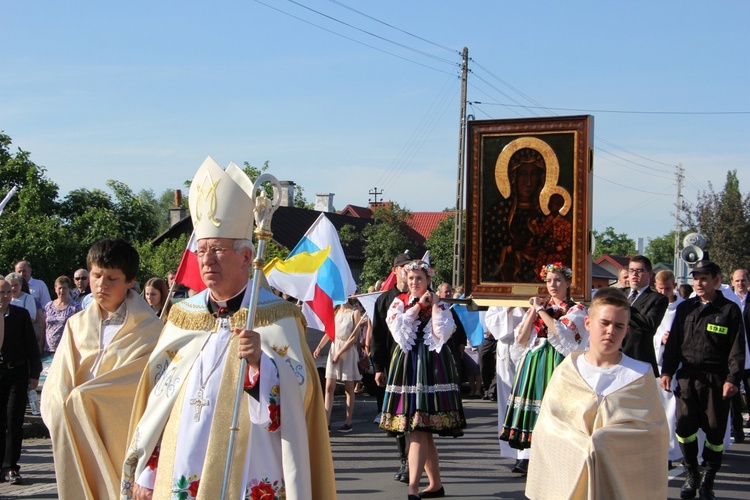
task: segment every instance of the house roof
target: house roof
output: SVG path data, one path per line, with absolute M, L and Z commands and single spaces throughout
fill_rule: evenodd
M 414 240 L 418 245 L 423 245 L 434 229 L 444 220 L 453 214 L 453 212 L 412 212 L 410 216 L 406 220 L 406 222 L 412 230 L 409 235 L 410 239 Z
M 596 263 L 592 263 L 592 278 L 606 279 L 610 281 L 617 280 L 618 277 Z
M 294 207 L 279 207 L 272 220 L 273 240 L 277 243 L 291 249 L 299 242 L 306 232 L 322 212 Z M 365 227 L 372 223 L 371 218 L 362 218 L 328 212 L 324 213 L 339 233 L 344 225 L 352 225 L 356 233 L 361 234 Z M 360 238 L 347 245 L 342 244 L 345 256 L 349 260 L 359 260 L 364 261 L 363 243 Z
M 372 219 L 372 211 L 370 208 L 353 205 L 347 205 L 343 210 L 339 212 L 342 216 L 343 215 L 355 217 Z
M 627 267 L 630 261 L 630 256 L 617 256 L 604 254 L 598 258 L 593 262 L 596 264 L 600 264 L 605 261 L 610 263 L 619 269 L 622 268 Z

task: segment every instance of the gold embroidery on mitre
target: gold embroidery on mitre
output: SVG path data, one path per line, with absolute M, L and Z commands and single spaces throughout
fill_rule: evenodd
M 281 347 L 279 347 L 275 345 L 272 345 L 271 348 L 278 354 L 282 357 L 285 357 L 289 348 L 288 344 Z
M 214 226 L 219 227 L 221 224 L 221 220 L 215 217 L 218 206 L 216 191 L 217 187 L 221 180 L 221 178 L 214 183 L 208 171 L 202 183 L 196 185 L 196 187 L 198 194 L 197 204 L 195 208 L 195 215 L 196 221 L 200 221 L 202 217 L 202 210 L 204 207 L 204 203 L 208 203 L 208 209 L 206 214 L 209 220 Z M 208 182 L 208 188 L 205 190 L 206 179 Z

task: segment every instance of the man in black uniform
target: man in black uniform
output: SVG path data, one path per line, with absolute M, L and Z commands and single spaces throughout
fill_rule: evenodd
M 701 499 L 714 499 L 713 482 L 722 462 L 723 444 L 731 398 L 738 394 L 744 366 L 745 338 L 741 311 L 738 305 L 724 297 L 719 288 L 721 281 L 719 265 L 703 259 L 696 263 L 692 272 L 696 297 L 687 300 L 678 306 L 672 329 L 665 347 L 660 385 L 665 390 L 669 390 L 672 377 L 681 362 L 682 366 L 676 374 L 678 382 L 677 391 L 676 432 L 686 466 L 686 479 L 681 490 L 681 499 L 694 498 L 698 489 Z M 700 428 L 707 434 L 702 455 L 707 467 L 701 478 L 698 460 L 697 433 Z
M 395 343 L 386 323 L 387 312 L 396 297 L 408 290 L 406 279 L 403 273 L 404 266 L 412 260 L 408 253 L 398 254 L 394 260 L 392 271 L 396 277 L 396 285 L 378 297 L 375 306 L 372 329 L 371 352 L 371 357 L 375 375 L 375 381 L 378 387 L 376 398 L 378 406 L 378 412 L 382 410 L 387 374 Z M 395 480 L 408 483 L 409 479 L 406 439 L 404 435 L 397 435 L 397 439 L 401 462 L 401 466 L 394 476 Z
M 28 391 L 36 389 L 42 369 L 39 350 L 33 325 L 27 310 L 11 304 L 11 285 L 0 277 L 0 314 L 3 320 L 4 334 L 0 342 L 2 346 L 0 353 L 0 450 L 3 454 L 1 482 L 7 481 L 13 484 L 23 484 L 18 463 L 22 448 L 24 415 L 27 402 Z

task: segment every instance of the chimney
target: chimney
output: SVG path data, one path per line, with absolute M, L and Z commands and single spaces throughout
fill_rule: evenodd
M 294 191 L 295 183 L 291 181 L 280 181 L 280 198 L 281 196 L 280 206 L 287 207 L 294 207 Z
M 325 212 L 333 212 L 333 201 L 334 193 L 316 193 L 316 197 L 315 210 Z
M 182 195 L 181 190 L 175 190 L 174 195 L 174 206 L 169 209 L 169 216 L 170 228 L 176 224 L 184 218 L 187 214 L 186 208 L 182 204 Z

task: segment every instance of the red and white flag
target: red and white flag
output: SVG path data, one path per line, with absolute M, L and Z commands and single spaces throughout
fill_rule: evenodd
M 196 255 L 197 245 L 197 239 L 194 230 L 184 252 L 175 277 L 175 281 L 197 292 L 202 291 L 207 288 L 202 279 L 200 273 L 198 259 Z

